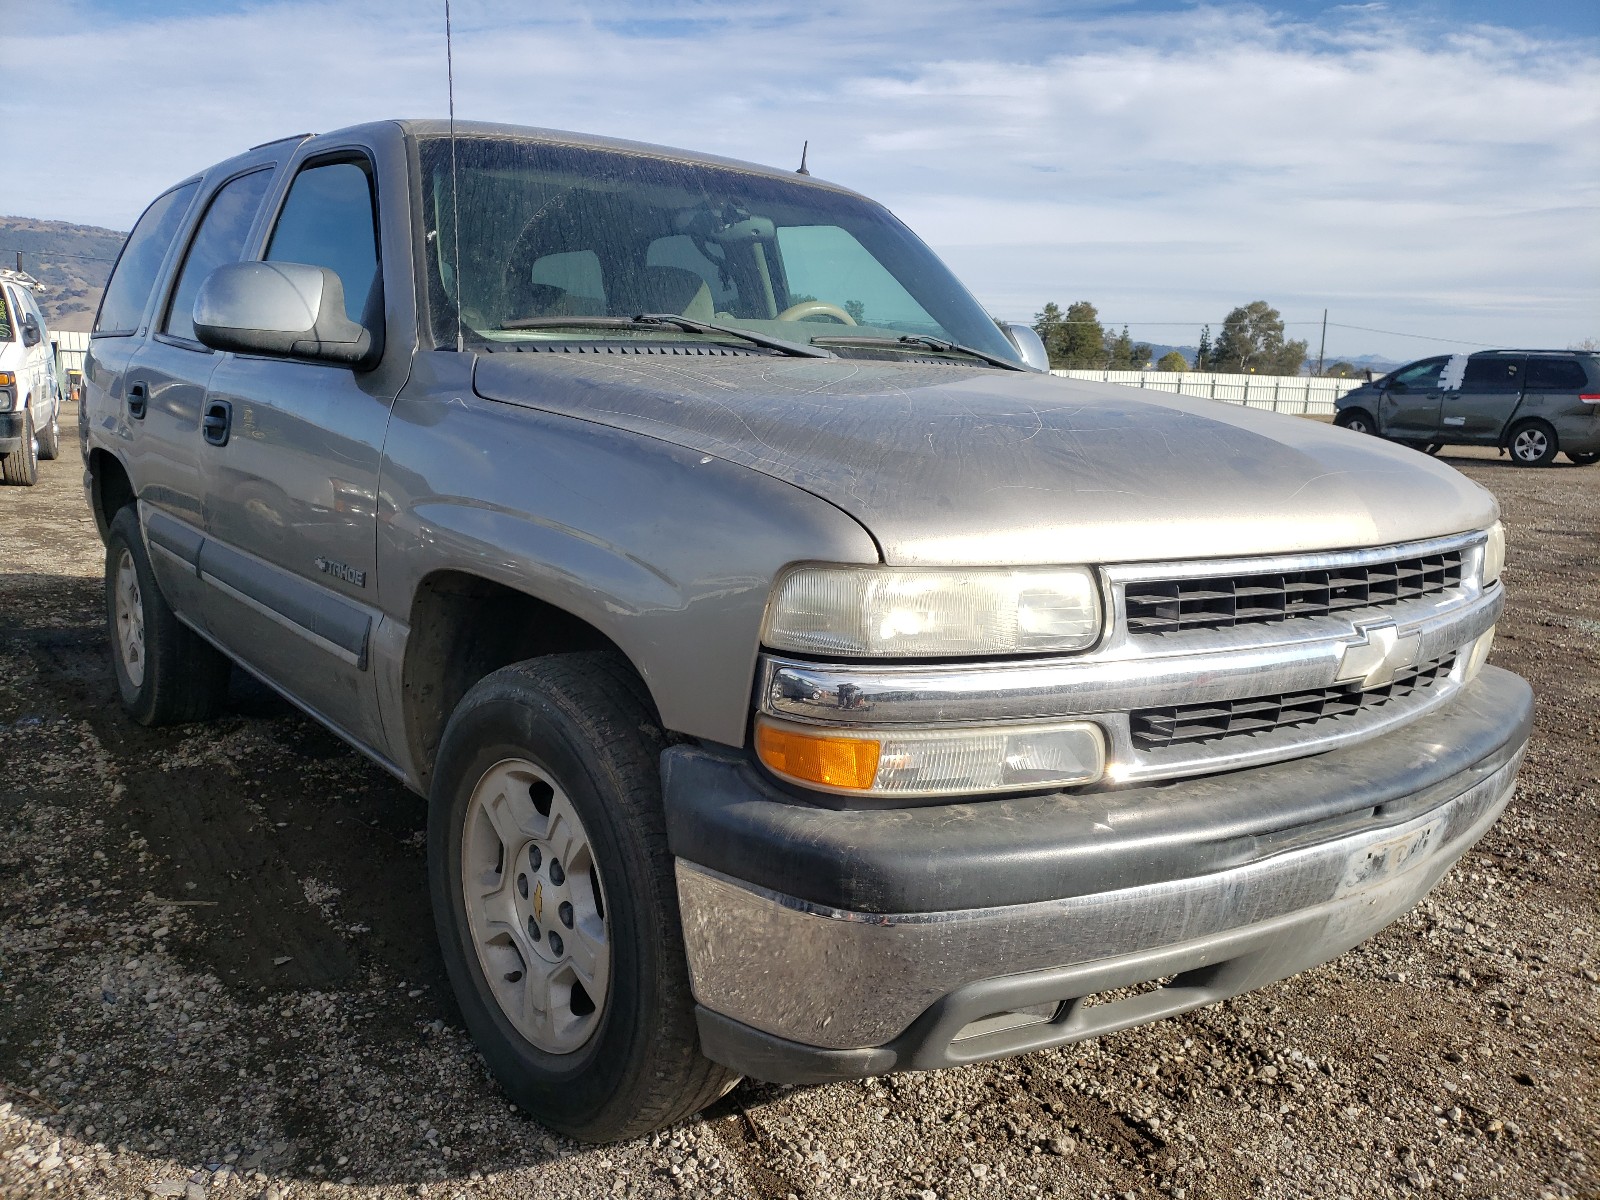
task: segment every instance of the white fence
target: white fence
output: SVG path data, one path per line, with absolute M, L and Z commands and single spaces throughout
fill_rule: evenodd
M 49 336 L 55 351 L 59 369 L 61 373 L 63 394 L 65 394 L 65 372 L 69 370 L 82 371 L 90 335 L 86 332 L 62 331 L 52 331 Z
M 1071 378 L 1113 383 L 1206 398 L 1284 413 L 1332 415 L 1337 398 L 1361 385 L 1359 379 L 1194 372 L 1169 372 L 1138 370 L 1054 370 L 1051 374 Z

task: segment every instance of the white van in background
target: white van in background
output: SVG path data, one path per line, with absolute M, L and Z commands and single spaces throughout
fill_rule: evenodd
M 38 460 L 58 458 L 60 448 L 59 419 L 61 401 L 55 362 L 44 317 L 31 288 L 32 278 L 12 270 L 0 269 L 0 480 L 7 484 L 32 485 L 36 481 Z

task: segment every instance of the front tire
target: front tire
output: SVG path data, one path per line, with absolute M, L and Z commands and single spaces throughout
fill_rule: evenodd
M 1335 418 L 1334 424 L 1339 427 L 1347 429 L 1353 432 L 1373 435 L 1377 435 L 1377 426 L 1371 415 L 1364 410 L 1356 408 L 1339 411 Z
M 583 653 L 532 660 L 501 669 L 473 686 L 457 707 L 442 738 L 430 796 L 429 882 L 444 960 L 467 1027 L 507 1094 L 541 1123 L 593 1143 L 635 1137 L 690 1116 L 728 1090 L 738 1077 L 700 1055 L 660 791 L 658 759 L 666 740 L 637 676 L 615 654 Z
M 231 663 L 178 619 L 158 589 L 143 542 L 135 507 L 126 504 L 113 516 L 106 542 L 106 597 L 108 628 L 118 692 L 123 706 L 136 721 L 149 726 L 204 720 L 214 716 L 225 696 Z
M 1517 466 L 1544 467 L 1554 460 L 1559 448 L 1557 436 L 1553 427 L 1542 421 L 1525 421 L 1511 430 L 1507 443 L 1511 458 Z
M 32 486 L 37 482 L 38 454 L 31 410 L 24 409 L 21 436 L 21 444 L 18 450 L 9 453 L 0 459 L 0 478 L 9 485 Z

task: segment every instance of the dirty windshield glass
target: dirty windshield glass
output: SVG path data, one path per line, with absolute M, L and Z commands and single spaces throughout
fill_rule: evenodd
M 461 270 L 455 270 L 449 141 L 435 138 L 422 144 L 423 200 L 433 328 L 440 345 L 454 343 L 457 303 L 466 338 L 477 342 L 689 340 L 711 336 L 683 330 L 616 328 L 614 320 L 645 313 L 669 314 L 825 347 L 832 338 L 883 339 L 877 353 L 928 353 L 926 346 L 899 346 L 900 336 L 934 337 L 1016 362 L 1017 353 L 977 303 L 921 242 L 879 205 L 825 186 L 637 152 L 467 136 L 457 140 Z M 866 353 L 861 347 L 838 346 L 839 354 Z

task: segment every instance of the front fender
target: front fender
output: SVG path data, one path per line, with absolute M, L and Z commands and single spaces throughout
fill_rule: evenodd
M 877 545 L 856 521 L 808 492 L 746 467 L 636 433 L 445 389 L 446 396 L 425 386 L 403 394 L 393 411 L 382 472 L 378 557 L 380 602 L 387 615 L 404 623 L 420 581 L 441 569 L 475 575 L 529 594 L 593 625 L 621 649 L 645 681 L 668 729 L 733 746 L 744 742 L 765 603 L 772 581 L 785 564 L 803 560 L 879 562 Z

